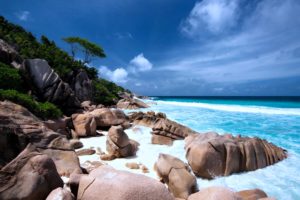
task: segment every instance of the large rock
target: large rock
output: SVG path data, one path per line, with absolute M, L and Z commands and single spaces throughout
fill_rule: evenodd
M 194 173 L 203 178 L 211 179 L 217 176 L 227 176 L 233 173 L 256 170 L 273 164 L 286 158 L 287 156 L 286 150 L 276 146 L 273 144 L 259 138 L 239 137 L 234 137 L 231 135 L 219 135 L 216 133 L 207 133 L 205 134 L 197 134 L 191 135 L 186 138 L 186 143 L 185 147 L 186 151 L 186 157 Z
M 54 70 L 48 65 L 47 61 L 40 59 L 27 59 L 24 63 L 24 68 L 23 70 L 27 73 L 28 79 L 36 89 L 39 97 L 46 101 L 48 101 L 58 105 L 65 110 L 70 113 L 75 110 L 80 108 L 80 103 L 70 86 L 62 80 Z
M 200 191 L 189 196 L 187 200 L 243 200 L 240 196 L 233 191 L 227 188 L 223 187 L 219 187 L 213 186 L 215 187 L 210 187 L 203 189 L 200 190 Z
M 268 197 L 266 193 L 263 191 L 259 189 L 245 190 L 237 192 L 229 188 L 224 187 L 220 186 L 214 186 L 202 189 L 198 192 L 193 194 L 188 197 L 188 200 L 221 200 L 219 199 L 226 200 L 275 200 L 275 199 Z
M 74 114 L 72 115 L 73 125 L 75 129 L 76 135 L 78 137 L 96 136 L 96 130 L 97 128 L 103 130 L 109 129 L 112 125 L 113 126 L 121 125 L 125 127 L 129 124 L 128 118 L 124 113 L 124 112 L 118 109 L 100 108 L 96 109 L 91 112 L 87 112 L 82 114 Z
M 72 121 L 71 117 L 62 117 L 64 118 L 56 119 L 55 119 L 44 121 L 44 124 L 50 129 L 54 131 L 62 134 L 67 136 L 69 138 L 71 137 L 71 133 L 70 128 L 73 128 Z
M 57 171 L 54 163 L 52 159 L 45 155 L 36 152 L 32 152 L 30 145 L 20 155 L 0 170 L 0 199 L 15 199 L 38 200 L 45 199 L 51 191 L 58 187 L 63 187 L 63 182 L 59 175 Z
M 83 200 L 88 200 L 92 199 L 97 200 L 175 200 L 163 184 L 156 180 L 145 176 L 123 171 L 116 170 L 106 165 L 99 167 L 91 172 L 88 176 L 83 176 L 80 178 L 79 187 L 78 191 L 77 198 Z
M 74 150 L 69 142 L 64 135 L 52 131 L 40 120 L 30 113 L 28 110 L 21 106 L 7 101 L 0 102 L 0 161 L 3 165 L 9 162 L 13 159 L 25 148 L 27 144 L 33 144 L 35 147 L 35 151 L 45 154 L 52 158 L 60 175 L 65 175 L 67 176 L 75 170 L 77 171 L 81 171 L 78 158 Z
M 259 189 L 253 189 L 251 190 L 245 190 L 237 192 L 238 195 L 242 197 L 243 200 L 256 200 L 264 198 L 267 198 L 268 197 L 266 193 L 263 191 Z
M 104 160 L 112 160 L 112 159 L 125 157 L 134 156 L 137 150 L 139 145 L 136 141 L 132 140 L 130 140 L 125 132 L 121 126 L 112 126 L 109 130 L 108 132 L 106 144 L 106 149 L 108 153 L 108 154 L 99 156 Z
M 189 166 L 179 159 L 170 155 L 164 154 L 160 154 L 158 159 L 154 167 L 158 175 L 161 179 L 163 182 L 167 184 L 170 191 L 174 196 L 174 197 L 179 198 L 187 199 L 189 195 L 198 191 L 197 183 L 196 180 L 196 176 L 192 175 L 190 171 Z
M 69 74 L 69 78 L 68 82 L 73 90 L 76 96 L 80 102 L 93 100 L 92 99 L 92 90 L 93 90 L 92 86 L 92 82 L 89 78 L 85 70 L 81 69 L 79 69 L 71 72 L 70 76 Z
M 46 199 L 47 200 L 75 200 L 75 198 L 73 194 L 68 190 L 64 188 L 57 188 L 51 192 Z
M 112 126 L 122 125 L 126 123 L 128 123 L 128 118 L 122 110 L 116 109 L 103 108 L 99 108 L 92 111 L 91 114 L 94 115 L 96 121 L 97 127 L 102 128 L 109 128 Z
M 117 108 L 124 109 L 133 109 L 146 108 L 150 107 L 147 104 L 140 100 L 132 98 L 127 98 L 125 99 L 121 99 L 117 104 Z
M 136 113 L 131 113 L 129 116 L 130 121 L 135 125 L 141 125 L 146 126 L 152 128 L 152 134 L 166 136 L 164 137 L 169 137 L 173 139 L 182 139 L 193 133 L 198 133 L 191 129 L 167 118 L 165 114 L 161 113 L 149 112 L 145 113 L 141 112 L 134 112 Z
M 96 135 L 96 131 L 97 125 L 95 120 L 94 115 L 93 115 L 89 113 L 86 113 L 82 114 L 73 114 L 72 117 L 73 123 L 77 137 L 81 137 L 94 136 Z
M 4 63 L 12 66 L 18 69 L 21 67 L 23 60 L 16 50 L 11 45 L 4 41 L 5 40 L 0 39 L 0 61 Z

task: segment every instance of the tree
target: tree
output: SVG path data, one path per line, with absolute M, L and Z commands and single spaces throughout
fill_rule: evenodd
M 84 54 L 84 61 L 83 59 L 84 64 L 87 64 L 91 62 L 93 56 L 94 57 L 99 57 L 101 58 L 106 57 L 106 56 L 102 47 L 85 39 L 77 37 L 68 37 L 62 39 L 69 44 L 70 44 L 71 48 L 71 53 L 73 58 L 75 57 L 75 53 L 79 50 L 80 51 Z

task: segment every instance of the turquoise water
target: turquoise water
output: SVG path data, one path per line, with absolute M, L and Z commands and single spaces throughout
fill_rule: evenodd
M 271 196 L 281 199 L 300 200 L 300 177 L 299 173 L 300 165 L 300 98 L 290 99 L 279 98 L 259 99 L 252 99 L 216 98 L 200 98 L 158 97 L 153 99 L 157 104 L 151 106 L 150 110 L 158 111 L 166 113 L 169 118 L 186 125 L 199 132 L 214 131 L 221 133 L 231 133 L 235 135 L 239 134 L 252 137 L 256 136 L 267 140 L 285 149 L 289 152 L 289 158 L 270 167 L 268 167 L 251 172 L 233 175 L 228 177 L 221 177 L 211 181 L 198 179 L 199 188 L 214 185 L 224 185 L 233 188 L 237 190 L 255 188 L 260 188 L 264 190 Z

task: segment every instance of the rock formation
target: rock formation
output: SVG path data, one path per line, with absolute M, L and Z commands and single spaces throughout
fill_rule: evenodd
M 23 60 L 16 50 L 9 44 L 4 41 L 5 40 L 0 39 L 0 61 L 4 63 L 12 66 L 18 69 L 21 67 Z
M 70 112 L 80 108 L 80 103 L 70 86 L 62 80 L 54 70 L 48 65 L 47 61 L 40 59 L 27 59 L 24 63 L 23 69 L 27 76 L 28 81 L 32 83 L 37 92 L 38 96 L 44 100 L 51 102 Z
M 252 171 L 258 169 L 268 166 L 285 159 L 287 155 L 285 150 L 259 138 L 239 137 L 234 137 L 231 135 L 219 135 L 215 133 L 207 133 L 205 134 L 197 134 L 191 135 L 186 138 L 186 143 L 185 147 L 186 151 L 186 157 L 194 173 L 203 178 L 211 179 L 217 176 L 227 176 L 233 173 L 248 171 Z
M 154 167 L 159 177 L 161 178 L 162 182 L 166 183 L 167 184 L 170 191 L 174 196 L 174 197 L 179 198 L 187 199 L 189 195 L 198 191 L 197 182 L 196 183 L 196 178 L 190 171 L 189 166 L 179 159 L 170 155 L 164 154 L 160 154 L 158 159 Z
M 57 171 L 54 163 L 52 159 L 45 155 L 32 151 L 30 144 L 21 154 L 0 170 L 0 199 L 25 199 L 36 200 L 45 199 L 51 191 L 58 187 L 63 187 L 63 182 L 59 175 Z
M 135 141 L 128 138 L 127 134 L 126 134 L 121 126 L 112 126 L 109 130 L 108 132 L 106 144 L 106 149 L 108 153 L 108 154 L 99 156 L 104 160 L 111 160 L 117 158 L 125 157 L 134 156 L 138 148 L 139 144 Z
M 183 139 L 189 135 L 195 133 L 197 133 L 196 132 L 189 128 L 176 122 L 169 119 L 168 119 L 164 113 L 160 113 L 150 112 L 145 113 L 141 112 L 134 112 L 136 113 L 131 113 L 129 116 L 130 121 L 135 125 L 141 125 L 146 126 L 152 128 L 152 134 L 159 135 L 167 137 L 174 139 Z
M 64 175 L 68 176 L 73 170 L 81 171 L 79 164 L 79 162 L 74 150 L 64 135 L 52 131 L 40 120 L 23 107 L 19 105 L 6 101 L 0 103 L 0 136 L 1 140 L 0 149 L 1 155 L 0 160 L 3 165 L 9 162 L 13 159 L 29 144 L 33 144 L 35 147 L 35 151 L 46 154 L 54 160 L 57 169 L 60 175 Z
M 80 69 L 72 71 L 69 75 L 69 80 L 67 81 L 72 89 L 73 89 L 75 95 L 78 99 L 80 102 L 93 100 L 92 99 L 92 90 L 93 90 L 92 86 L 92 82 L 89 78 L 85 70 L 81 69 Z
M 106 165 L 103 165 L 92 171 L 88 176 L 86 175 L 81 176 L 77 195 L 77 199 L 86 200 L 94 199 L 101 200 L 175 200 L 163 184 L 156 180 L 145 176 L 123 171 L 116 170 Z
M 88 112 L 81 114 L 73 114 L 72 116 L 73 124 L 77 137 L 81 137 L 94 136 L 96 135 L 96 128 L 104 130 L 110 128 L 111 126 L 122 125 L 126 127 L 127 127 L 129 123 L 128 120 L 127 116 L 125 115 L 123 111 L 116 109 L 103 108 L 99 108 L 92 111 L 93 112 Z
M 245 190 L 237 192 L 234 191 L 229 188 L 218 186 L 214 186 L 206 188 L 200 190 L 200 191 L 189 196 L 187 200 L 221 200 L 219 199 L 226 200 L 275 200 L 275 199 L 268 197 L 266 193 L 263 191 L 259 189 Z
M 68 190 L 64 188 L 60 188 L 62 187 L 58 188 L 57 188 L 50 193 L 46 199 L 47 200 L 75 200 L 75 198 L 73 194 Z
M 117 106 L 117 108 L 124 109 L 133 109 L 146 108 L 150 107 L 148 105 L 140 100 L 132 98 L 125 98 L 127 99 L 122 99 L 118 101 Z

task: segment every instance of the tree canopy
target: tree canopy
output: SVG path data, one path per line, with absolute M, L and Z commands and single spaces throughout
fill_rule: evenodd
M 83 62 L 87 64 L 91 62 L 92 57 L 99 57 L 101 58 L 106 57 L 104 51 L 101 46 L 91 42 L 86 39 L 77 37 L 66 37 L 68 38 L 63 38 L 64 41 L 71 45 L 71 53 L 74 59 L 76 53 L 78 50 L 82 52 L 84 54 L 84 58 Z

